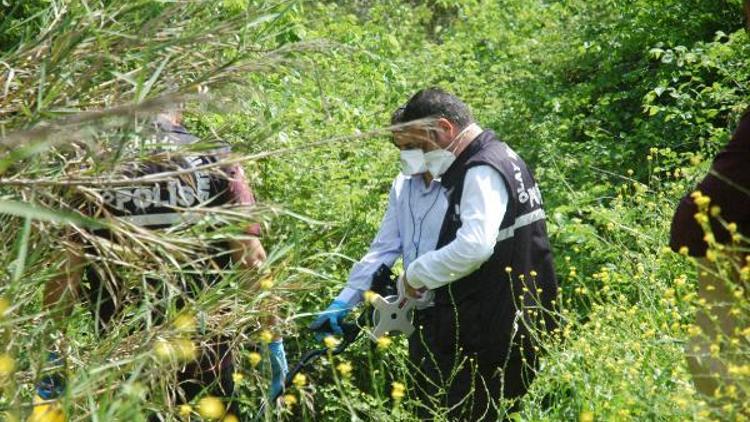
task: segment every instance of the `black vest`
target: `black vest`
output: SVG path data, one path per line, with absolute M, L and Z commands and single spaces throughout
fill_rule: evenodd
M 195 169 L 200 166 L 215 163 L 219 152 L 227 152 L 228 148 L 189 156 L 174 154 L 168 155 L 163 150 L 146 161 L 131 165 L 121 171 L 121 176 L 132 178 L 173 171 L 192 170 L 166 180 L 134 183 L 126 186 L 109 186 L 98 189 L 101 203 L 87 203 L 89 215 L 99 217 L 106 214 L 142 227 L 153 229 L 167 228 L 180 223 L 191 223 L 204 214 L 191 213 L 191 208 L 218 207 L 231 204 L 234 199 L 230 189 L 229 176 L 217 171 Z M 134 293 L 127 286 L 121 286 L 119 279 L 111 279 L 101 266 L 88 265 L 86 269 L 88 284 L 87 294 L 94 311 L 99 329 L 106 329 L 110 320 L 121 310 L 125 295 Z M 206 284 L 211 285 L 219 279 L 214 273 L 200 271 L 209 266 L 226 269 L 231 263 L 229 249 L 224 241 L 216 241 L 206 245 L 190 266 L 192 276 L 186 276 L 182 288 L 189 296 Z M 181 126 L 158 126 L 155 143 L 166 145 L 186 145 L 198 140 Z M 117 238 L 107 229 L 94 230 L 94 235 L 118 242 Z M 160 279 L 148 278 L 147 282 L 152 290 L 167 288 Z M 100 252 L 89 242 L 84 242 L 87 253 L 96 256 Z M 160 320 L 163 309 L 154 310 L 155 320 Z M 112 272 L 117 277 L 118 269 Z
M 554 319 L 547 310 L 552 309 L 557 293 L 557 285 L 551 248 L 547 234 L 540 190 L 526 164 L 508 145 L 498 140 L 492 131 L 484 131 L 465 149 L 442 177 L 442 183 L 448 193 L 448 209 L 441 229 L 437 250 L 454 240 L 461 225 L 460 206 L 466 173 L 472 166 L 489 165 L 502 176 L 509 194 L 508 206 L 498 234 L 498 240 L 491 258 L 473 273 L 435 291 L 436 312 L 449 314 L 448 318 L 455 320 L 461 347 L 470 352 L 474 351 L 507 349 L 511 342 L 516 343 L 520 335 L 528 335 L 530 323 L 550 331 L 555 326 Z
M 196 170 L 173 177 L 165 181 L 139 183 L 128 186 L 107 187 L 99 190 L 103 209 L 92 209 L 90 213 L 95 216 L 105 209 L 111 215 L 130 222 L 138 226 L 153 228 L 164 228 L 199 217 L 190 213 L 192 207 L 222 206 L 231 202 L 228 179 L 215 170 Z M 150 160 L 132 165 L 122 170 L 122 176 L 133 178 L 167 172 L 187 170 L 217 162 L 216 151 L 188 156 L 181 154 L 171 154 L 163 150 L 157 150 Z M 155 145 L 176 146 L 191 144 L 199 140 L 179 125 L 170 125 L 157 121 L 157 134 L 154 139 Z

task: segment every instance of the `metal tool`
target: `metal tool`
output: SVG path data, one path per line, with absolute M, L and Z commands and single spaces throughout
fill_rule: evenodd
M 398 281 L 396 290 L 398 294 L 383 296 L 375 296 L 371 303 L 374 309 L 372 313 L 372 323 L 373 327 L 368 336 L 375 341 L 382 336 L 399 332 L 408 337 L 416 330 L 412 323 L 415 308 L 416 309 L 423 309 L 433 305 L 434 295 L 433 291 L 423 291 L 421 297 L 417 298 L 412 298 L 406 295 L 406 289 L 404 285 L 403 275 Z
M 367 334 L 375 341 L 379 338 L 390 333 L 400 332 L 408 337 L 414 332 L 415 328 L 412 324 L 413 311 L 416 305 L 415 301 L 405 297 L 404 295 L 393 295 L 385 297 L 378 295 L 372 300 L 373 311 L 372 316 L 373 329 Z

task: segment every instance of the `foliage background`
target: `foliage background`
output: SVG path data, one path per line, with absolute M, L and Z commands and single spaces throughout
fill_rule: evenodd
M 303 147 L 319 140 L 385 127 L 391 112 L 419 88 L 438 85 L 466 99 L 483 127 L 493 129 L 531 164 L 544 194 L 561 283 L 566 327 L 562 341 L 552 346 L 520 416 L 532 420 L 610 419 L 685 420 L 710 418 L 706 401 L 696 396 L 687 373 L 682 348 L 694 315 L 694 269 L 685 259 L 663 251 L 675 202 L 706 172 L 709 158 L 727 141 L 738 118 L 748 105 L 748 63 L 750 44 L 743 29 L 740 1 L 662 0 L 597 1 L 495 0 L 361 0 L 290 3 L 262 45 L 278 47 L 302 41 L 327 40 L 326 50 L 295 55 L 294 65 L 246 76 L 231 106 L 217 110 L 194 106 L 187 125 L 199 133 L 228 139 L 238 153 L 253 153 L 289 147 Z M 323 309 L 342 286 L 352 261 L 363 255 L 378 226 L 390 185 L 397 171 L 397 152 L 383 136 L 348 139 L 334 144 L 250 162 L 246 166 L 259 200 L 309 217 L 319 223 L 287 216 L 274 217 L 264 242 L 272 249 L 292 246 L 286 262 L 301 290 L 290 296 L 285 308 L 288 354 L 291 361 L 314 344 L 301 315 Z M 395 402 L 388 396 L 392 379 L 410 384 L 401 341 L 383 353 L 362 341 L 345 358 L 357 364 L 350 379 L 335 372 L 336 362 L 326 362 L 296 394 L 302 403 L 285 411 L 290 418 L 350 419 L 353 412 L 363 419 L 408 419 L 415 402 Z M 9 46 L 35 28 L 32 23 L 13 25 L 49 5 L 39 0 L 7 12 L 0 45 Z M 220 19 L 222 13 L 254 13 L 259 2 L 225 1 L 223 11 L 206 12 L 200 19 Z M 254 380 L 243 388 L 249 409 L 261 390 Z M 738 409 L 730 406 L 722 411 L 727 419 Z M 280 276 L 276 286 L 284 292 L 286 280 Z

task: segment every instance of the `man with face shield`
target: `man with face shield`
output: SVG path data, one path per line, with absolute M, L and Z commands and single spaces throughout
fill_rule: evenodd
M 401 150 L 402 172 L 393 183 L 385 217 L 367 255 L 355 265 L 346 286 L 323 315 L 312 326 L 321 326 L 327 319 L 335 329 L 346 311 L 360 301 L 379 265 L 391 267 L 401 255 L 406 271 L 399 280 L 408 295 L 419 300 L 413 323 L 417 329 L 409 338 L 409 355 L 413 366 L 414 386 L 412 390 L 423 406 L 420 417 L 428 419 L 440 414 L 452 420 L 497 420 L 499 399 L 516 399 L 525 393 L 534 375 L 536 339 L 555 326 L 551 311 L 558 291 L 539 188 L 522 159 L 506 144 L 498 140 L 493 132 L 483 130 L 475 123 L 467 106 L 456 97 L 439 89 L 431 88 L 417 92 L 395 118 L 404 128 L 395 133 L 394 142 Z

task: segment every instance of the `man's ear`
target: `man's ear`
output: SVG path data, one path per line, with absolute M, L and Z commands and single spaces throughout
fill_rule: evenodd
M 441 117 L 435 121 L 435 125 L 440 133 L 441 133 L 443 138 L 449 141 L 453 139 L 458 133 L 456 126 L 446 118 Z

